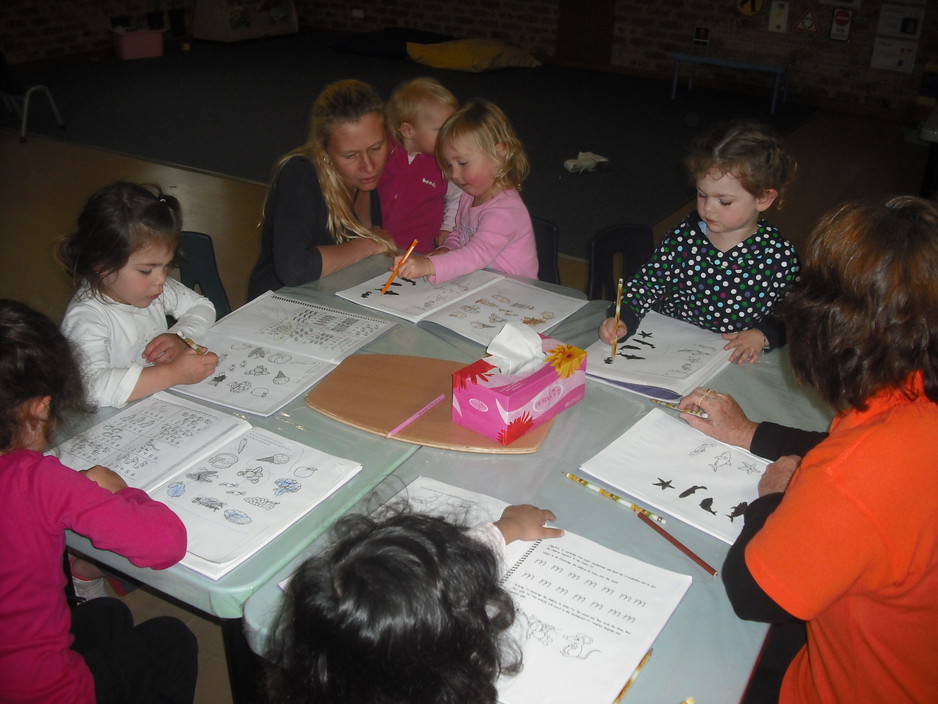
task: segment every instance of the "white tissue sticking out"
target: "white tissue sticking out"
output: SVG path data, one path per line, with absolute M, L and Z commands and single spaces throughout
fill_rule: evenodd
M 545 356 L 540 336 L 532 329 L 522 324 L 516 323 L 506 323 L 501 330 L 489 344 L 487 351 L 490 356 L 489 362 L 497 367 L 501 373 L 508 374 L 526 373 L 535 370 L 544 362 Z

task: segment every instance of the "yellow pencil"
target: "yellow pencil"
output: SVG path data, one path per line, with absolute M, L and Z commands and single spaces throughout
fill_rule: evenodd
M 626 683 L 612 704 L 619 704 L 619 703 L 627 692 L 649 659 L 652 653 L 652 649 L 649 649 L 643 657 L 639 664 Z
M 418 239 L 414 239 L 402 258 L 392 272 L 385 285 L 381 289 L 380 294 L 384 295 L 387 291 L 396 277 L 400 268 L 408 259 L 410 255 L 418 243 Z
M 569 479 L 606 497 L 638 513 L 644 514 L 653 520 L 661 524 L 665 524 L 666 520 L 662 517 L 655 514 L 622 498 L 603 488 L 593 484 L 578 476 L 568 472 L 562 473 Z
M 198 355 L 203 355 L 207 354 L 208 350 L 206 347 L 199 345 L 184 335 L 180 332 L 177 332 L 177 334 L 182 340 L 185 344 L 195 351 Z
M 623 278 L 618 278 L 615 314 L 614 339 L 612 344 L 611 357 L 612 361 L 616 357 L 618 338 L 618 328 L 620 321 L 621 305 L 623 282 Z

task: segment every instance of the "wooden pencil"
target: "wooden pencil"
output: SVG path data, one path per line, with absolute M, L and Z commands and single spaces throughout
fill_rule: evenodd
M 715 577 L 718 571 L 675 538 L 663 528 L 643 513 L 636 513 L 640 520 L 648 525 L 709 573 Z

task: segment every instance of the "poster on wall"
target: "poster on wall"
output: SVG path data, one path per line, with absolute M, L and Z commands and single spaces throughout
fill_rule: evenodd
M 852 22 L 853 11 L 845 9 L 839 8 L 834 10 L 831 23 L 830 36 L 832 40 L 845 42 L 849 40 L 850 29 Z
M 924 16 L 924 7 L 918 8 L 899 5 L 887 4 L 882 6 L 880 12 L 879 23 L 876 31 L 877 35 L 913 40 L 920 39 Z
M 862 5 L 860 0 L 820 0 L 821 5 L 832 5 L 851 8 L 858 8 Z
M 768 30 L 772 32 L 782 33 L 787 32 L 790 3 L 786 0 L 773 0 L 770 9 Z
M 871 64 L 871 68 L 889 70 L 905 73 L 912 73 L 915 65 L 918 43 L 904 40 L 885 37 L 877 37 L 874 42 Z

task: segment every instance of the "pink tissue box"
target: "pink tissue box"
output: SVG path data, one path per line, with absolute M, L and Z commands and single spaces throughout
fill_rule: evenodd
M 584 398 L 587 353 L 583 350 L 541 335 L 546 360 L 540 367 L 531 372 L 520 374 L 502 374 L 486 357 L 453 373 L 453 395 L 452 420 L 506 446 L 535 427 Z

